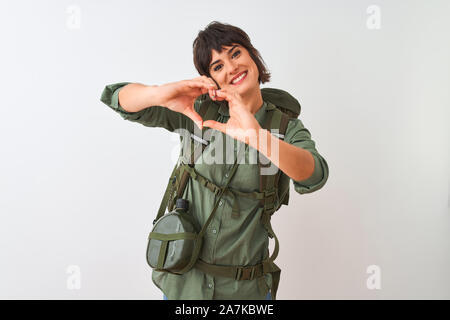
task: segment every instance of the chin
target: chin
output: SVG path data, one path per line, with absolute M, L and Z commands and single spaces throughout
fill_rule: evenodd
M 259 88 L 258 83 L 249 83 L 251 82 L 247 83 L 237 87 L 236 90 L 242 95 L 244 95 L 248 93 L 253 92 Z

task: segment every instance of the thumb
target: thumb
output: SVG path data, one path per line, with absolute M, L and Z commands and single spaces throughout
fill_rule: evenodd
M 204 127 L 208 127 L 219 131 L 224 132 L 225 130 L 226 124 L 222 123 L 212 120 L 206 120 L 208 121 L 204 121 L 203 124 Z
M 196 124 L 199 129 L 202 129 L 203 127 L 203 120 L 201 117 L 195 110 L 191 109 L 186 109 L 188 110 L 185 110 L 184 114 L 188 117 Z

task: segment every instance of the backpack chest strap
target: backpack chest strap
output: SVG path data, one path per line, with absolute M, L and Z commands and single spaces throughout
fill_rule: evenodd
M 257 200 L 264 204 L 264 208 L 276 208 L 279 202 L 278 195 L 278 189 L 276 188 L 268 191 L 266 190 L 262 192 L 257 191 L 251 192 L 244 192 L 234 189 L 229 186 L 223 191 L 232 198 L 232 217 L 237 219 L 240 215 L 239 210 L 239 204 L 236 198 L 238 196 L 247 198 Z M 198 181 L 200 184 L 208 189 L 213 193 L 217 195 L 222 191 L 223 187 L 218 186 L 210 180 L 198 173 L 195 168 L 190 166 L 186 164 L 181 164 L 181 173 L 185 172 L 194 180 Z M 264 209 L 264 213 L 269 210 Z

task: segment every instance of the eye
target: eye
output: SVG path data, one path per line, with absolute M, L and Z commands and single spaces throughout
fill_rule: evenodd
M 237 50 L 233 53 L 232 57 L 236 56 L 234 55 L 238 53 L 240 54 L 240 50 Z
M 233 54 L 232 57 L 238 56 L 241 52 L 240 50 L 236 50 Z M 222 65 L 221 64 L 217 65 L 214 69 L 214 71 L 217 71 L 221 69 L 220 67 L 218 70 L 219 65 L 220 66 Z

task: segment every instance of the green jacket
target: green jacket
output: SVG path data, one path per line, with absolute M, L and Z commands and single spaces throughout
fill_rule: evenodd
M 205 236 L 203 245 L 199 258 L 208 263 L 222 265 L 256 265 L 269 255 L 269 237 L 260 220 L 262 210 L 256 200 L 237 196 L 234 201 L 238 201 L 239 209 L 239 217 L 232 216 L 232 198 L 224 195 Z M 272 277 L 270 273 L 264 275 L 265 285 L 261 286 L 257 279 L 240 281 L 223 277 L 214 277 L 194 268 L 184 274 L 178 275 L 153 270 L 152 279 L 156 286 L 161 289 L 169 299 L 257 299 L 263 300 L 272 286 Z M 127 112 L 118 104 L 118 93 L 128 82 L 106 85 L 101 97 L 101 101 L 120 114 L 123 119 L 140 123 L 145 126 L 166 128 L 170 132 L 182 128 L 193 132 L 194 124 L 187 116 L 160 106 L 153 106 L 137 112 Z M 295 191 L 301 194 L 313 192 L 323 187 L 328 178 L 328 165 L 324 158 L 319 154 L 311 137 L 309 130 L 304 127 L 300 119 L 290 118 L 286 132 L 284 141 L 311 152 L 315 160 L 315 169 L 311 177 L 302 181 L 293 181 Z M 190 211 L 201 225 L 205 223 L 214 206 L 215 200 L 214 194 L 196 181 L 189 180 L 183 198 L 189 200 Z M 243 163 L 238 166 L 236 173 L 230 183 L 231 188 L 244 192 L 258 191 L 259 185 L 259 169 L 257 164 Z M 218 185 L 222 185 L 233 165 L 228 163 L 218 164 L 203 163 L 196 163 L 195 168 L 200 174 Z M 254 116 L 262 126 L 269 103 L 264 102 Z M 218 121 L 224 123 L 228 121 L 229 117 L 228 107 L 220 107 Z M 243 147 L 247 158 L 250 147 L 237 140 L 235 153 Z M 203 157 L 212 156 L 207 154 L 212 148 L 206 148 Z M 199 111 L 198 99 L 195 104 L 195 110 Z M 150 229 L 153 217 L 149 217 L 149 227 Z

